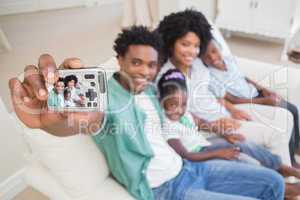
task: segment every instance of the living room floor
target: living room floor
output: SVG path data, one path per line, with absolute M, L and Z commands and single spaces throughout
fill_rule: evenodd
M 122 14 L 122 9 L 121 4 L 107 5 L 99 7 L 77 8 L 66 9 L 17 15 L 5 16 L 0 17 L 0 23 L 2 28 L 12 45 L 13 51 L 11 52 L 0 54 L 0 64 L 1 68 L 0 79 L 0 94 L 6 104 L 9 105 L 9 95 L 7 85 L 8 78 L 21 72 L 24 66 L 30 64 L 36 64 L 39 55 L 46 52 L 53 54 L 60 63 L 65 57 L 80 57 L 88 65 L 94 65 L 105 61 L 114 55 L 112 48 L 113 41 L 120 29 Z M 260 41 L 241 37 L 233 36 L 227 39 L 228 43 L 233 53 L 238 56 L 276 64 L 280 64 L 280 57 L 283 46 L 282 44 Z M 30 199 L 37 200 L 44 200 L 48 199 L 38 192 L 31 188 L 27 189 L 14 198 L 14 200 L 26 200 Z

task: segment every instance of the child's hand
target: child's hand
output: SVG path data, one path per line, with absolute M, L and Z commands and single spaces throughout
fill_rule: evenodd
M 239 120 L 243 120 L 248 121 L 252 120 L 250 115 L 246 112 L 242 110 L 236 109 L 235 110 L 231 112 L 232 118 Z
M 240 153 L 240 149 L 237 147 L 233 147 L 235 148 L 228 148 L 217 150 L 216 149 L 215 154 L 216 158 L 227 160 L 233 160 L 237 159 Z
M 279 95 L 270 95 L 272 96 L 264 97 L 265 100 L 264 101 L 266 105 L 277 106 L 279 105 L 282 99 L 281 98 Z
M 271 91 L 271 90 L 264 88 L 261 90 L 261 92 L 263 96 L 263 97 L 267 97 L 271 96 L 274 92 Z
M 275 106 L 279 105 L 282 100 L 282 97 L 276 93 L 267 89 L 263 89 L 262 92 L 263 97 L 267 98 L 266 99 L 266 104 L 269 105 Z
M 233 134 L 229 135 L 224 135 L 224 139 L 225 139 L 230 143 L 235 144 L 237 142 L 241 142 L 245 141 L 245 137 L 243 135 L 239 134 Z

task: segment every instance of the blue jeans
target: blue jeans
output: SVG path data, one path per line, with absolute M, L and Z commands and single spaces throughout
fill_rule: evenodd
M 235 200 L 254 200 L 258 199 L 265 200 L 283 200 L 285 187 L 284 184 L 284 179 L 277 173 L 275 171 L 258 166 L 250 165 L 236 162 L 220 160 L 213 160 L 201 162 L 191 162 L 185 160 L 183 168 L 178 176 L 158 187 L 153 189 L 154 195 L 156 200 Z
M 234 144 L 232 144 L 228 142 L 224 139 L 219 137 L 214 137 L 207 139 L 213 144 L 210 146 L 206 147 L 202 149 L 202 153 L 204 151 L 211 151 L 220 149 L 225 148 L 235 147 L 239 147 L 241 152 L 248 155 L 253 158 L 260 162 L 260 164 L 268 168 L 272 169 L 277 170 L 281 167 L 282 163 L 282 162 L 279 156 L 273 154 L 263 147 L 254 143 L 248 142 L 238 142 Z

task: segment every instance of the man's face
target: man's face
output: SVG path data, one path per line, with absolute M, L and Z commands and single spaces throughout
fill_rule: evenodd
M 126 76 L 122 76 L 125 78 L 129 88 L 129 90 L 134 90 L 132 91 L 136 94 L 143 92 L 149 81 L 155 76 L 158 66 L 158 52 L 152 47 L 148 45 L 130 45 L 124 57 L 121 55 L 118 59 L 120 67 L 120 72 Z
M 64 82 L 60 81 L 58 81 L 55 85 L 56 91 L 60 94 L 62 94 L 64 91 Z

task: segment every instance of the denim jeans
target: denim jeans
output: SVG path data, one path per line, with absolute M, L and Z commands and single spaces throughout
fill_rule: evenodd
M 211 146 L 206 147 L 201 151 L 210 151 L 222 149 L 222 148 L 239 147 L 241 152 L 251 157 L 260 162 L 260 164 L 266 167 L 271 169 L 278 170 L 282 164 L 282 162 L 279 156 L 273 154 L 269 151 L 263 147 L 254 143 L 246 141 L 244 142 L 238 142 L 234 144 L 232 144 L 228 142 L 224 139 L 217 136 L 216 137 L 212 137 L 208 139 L 212 144 Z
M 284 196 L 284 179 L 276 172 L 272 170 L 258 166 L 229 161 L 219 160 L 213 160 L 201 162 L 192 162 L 184 160 L 183 168 L 178 176 L 158 187 L 153 189 L 154 195 L 156 200 L 253 200 L 257 199 L 266 200 L 283 200 Z

